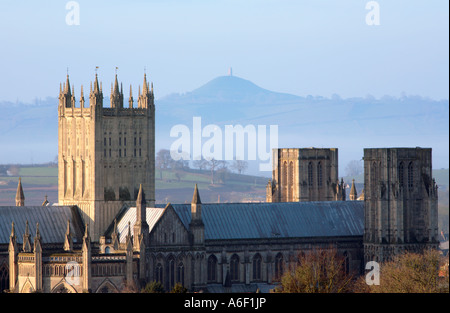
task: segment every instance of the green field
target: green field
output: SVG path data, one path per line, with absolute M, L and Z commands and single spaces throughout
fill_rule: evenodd
M 197 184 L 201 193 L 202 200 L 206 202 L 215 202 L 219 200 L 225 202 L 256 201 L 265 201 L 265 186 L 267 182 L 267 178 L 247 175 L 240 175 L 232 173 L 226 173 L 224 176 L 219 173 L 215 173 L 214 184 L 211 184 L 211 175 L 210 171 L 202 171 L 189 169 L 183 170 L 163 170 L 161 175 L 160 170 L 157 169 L 155 174 L 156 192 L 156 199 L 157 203 L 183 203 L 191 200 L 192 194 L 195 184 Z M 57 189 L 58 171 L 57 167 L 41 166 L 16 166 L 12 176 L 0 175 L 0 205 L 14 205 L 16 189 L 19 177 L 21 178 L 27 205 L 41 205 L 46 194 L 51 203 L 57 202 Z

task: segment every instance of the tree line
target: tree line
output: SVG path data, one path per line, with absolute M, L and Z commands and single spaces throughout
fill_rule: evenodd
M 163 170 L 166 170 L 170 169 L 175 170 L 175 175 L 179 181 L 184 174 L 184 171 L 188 169 L 197 169 L 203 171 L 209 171 L 210 175 L 211 185 L 218 181 L 224 181 L 228 173 L 232 171 L 242 175 L 248 168 L 248 162 L 241 160 L 234 160 L 230 162 L 223 160 L 217 160 L 213 158 L 205 158 L 202 156 L 197 160 L 192 161 L 180 159 L 181 160 L 174 160 L 171 156 L 170 150 L 166 149 L 161 149 L 156 153 L 155 165 L 158 170 L 159 168 L 159 179 L 163 180 Z

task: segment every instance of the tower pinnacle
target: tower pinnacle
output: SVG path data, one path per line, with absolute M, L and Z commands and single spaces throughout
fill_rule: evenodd
M 18 187 L 17 186 L 16 196 L 15 201 L 16 199 L 16 206 L 24 206 L 25 204 L 25 199 L 23 190 L 20 176 L 19 178 Z

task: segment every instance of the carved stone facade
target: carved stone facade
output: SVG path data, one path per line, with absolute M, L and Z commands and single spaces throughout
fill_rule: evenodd
M 284 148 L 282 149 L 273 149 L 273 165 L 272 180 L 269 181 L 266 188 L 266 202 L 286 202 L 309 201 L 332 201 L 345 200 L 345 187 L 343 181 L 339 182 L 338 171 L 338 149 L 334 148 Z
M 128 106 L 124 108 L 122 84 L 119 86 L 116 74 L 114 86 L 111 87 L 110 108 L 103 107 L 103 98 L 102 85 L 96 74 L 94 82 L 89 94 L 89 107 L 85 106 L 84 94 L 82 85 L 79 103 L 77 108 L 73 87 L 71 89 L 68 75 L 64 85 L 60 87 L 58 114 L 59 143 L 58 150 L 58 196 L 60 205 L 76 205 L 83 211 L 83 217 L 88 224 L 93 238 L 98 241 L 100 236 L 126 202 L 131 203 L 136 199 L 140 183 L 148 196 L 149 204 L 154 203 L 155 195 L 154 175 L 155 163 L 155 112 L 153 86 L 148 83 L 144 74 L 142 93 L 139 86 L 137 106 L 133 106 L 133 99 L 131 85 Z
M 417 252 L 427 248 L 438 248 L 437 186 L 432 176 L 431 148 L 381 148 L 379 149 L 364 149 L 364 184 L 365 220 L 364 243 L 365 257 L 366 261 L 372 260 L 379 261 L 389 260 L 393 255 L 407 250 Z

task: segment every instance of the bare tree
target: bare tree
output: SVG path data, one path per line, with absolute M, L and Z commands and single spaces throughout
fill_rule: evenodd
M 208 167 L 211 173 L 211 184 L 215 185 L 214 184 L 214 177 L 215 171 L 219 169 L 223 169 L 227 167 L 227 165 L 226 161 L 216 160 L 216 159 L 212 157 L 213 158 L 208 158 L 206 159 L 207 163 L 207 167 Z
M 234 160 L 234 161 L 231 167 L 232 169 L 237 171 L 240 174 L 246 170 L 247 170 L 248 166 L 248 162 L 241 160 Z
M 363 167 L 362 160 L 351 160 L 347 165 L 345 169 L 347 177 L 348 176 L 354 177 L 363 173 L 364 172 Z
M 208 168 L 208 161 L 203 158 L 203 155 L 200 160 L 194 160 L 193 162 L 193 166 L 194 168 L 198 168 L 199 170 L 203 170 L 207 168 Z
M 166 149 L 163 149 L 159 150 L 156 156 L 155 164 L 156 166 L 160 171 L 160 178 L 162 181 L 162 171 L 168 168 L 169 168 L 170 164 L 172 160 L 170 153 L 170 151 Z

